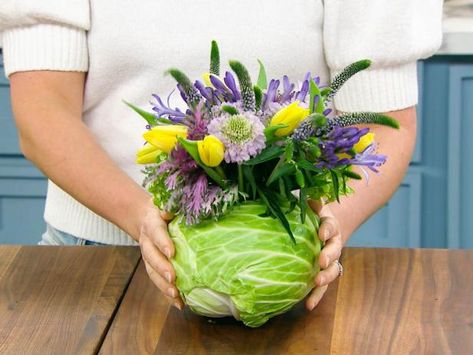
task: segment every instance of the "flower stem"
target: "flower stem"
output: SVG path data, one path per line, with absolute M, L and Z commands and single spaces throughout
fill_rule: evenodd
M 240 192 L 244 192 L 244 187 L 243 174 L 242 165 L 240 164 L 238 164 L 238 182 L 239 190 Z

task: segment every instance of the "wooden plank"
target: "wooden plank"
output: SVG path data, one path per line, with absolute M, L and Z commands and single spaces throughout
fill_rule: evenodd
M 100 352 L 102 354 L 114 354 L 118 353 L 129 354 L 148 354 L 153 353 L 165 322 L 169 308 L 169 304 L 150 280 L 145 270 L 143 262 L 140 263 L 114 320 L 106 337 Z
M 0 354 L 91 354 L 97 351 L 102 341 L 115 310 L 131 278 L 140 257 L 139 249 L 135 247 L 0 247 L 0 261 L 7 255 L 9 261 L 0 263 Z M 16 254 L 11 251 L 16 248 Z
M 473 251 L 448 250 L 394 249 L 347 249 L 344 255 L 345 274 L 340 281 L 331 350 L 332 354 L 464 354 L 473 349 L 473 308 L 471 304 L 473 292 Z
M 473 251 L 405 249 L 367 249 L 347 248 L 344 252 L 345 275 L 331 286 L 318 307 L 312 313 L 305 312 L 302 303 L 286 314 L 274 318 L 261 328 L 251 329 L 229 318 L 212 320 L 197 316 L 189 311 L 180 312 L 168 306 L 167 302 L 149 280 L 142 265 L 135 274 L 101 350 L 102 354 L 124 353 L 189 354 L 391 354 L 464 354 L 473 348 L 473 308 L 471 302 L 473 291 Z
M 284 315 L 274 318 L 261 328 L 254 329 L 248 328 L 230 318 L 216 319 L 211 320 L 197 316 L 188 310 L 181 312 L 169 306 L 167 301 L 149 280 L 141 263 L 134 276 L 102 347 L 100 354 L 128 353 L 157 354 L 301 354 L 305 352 L 326 354 L 330 346 L 336 297 L 336 282 L 329 290 L 316 311 L 310 313 L 305 311 L 302 303 Z

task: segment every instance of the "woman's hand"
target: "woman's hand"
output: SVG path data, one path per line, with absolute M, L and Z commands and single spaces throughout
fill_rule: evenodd
M 306 301 L 306 307 L 309 311 L 313 310 L 322 298 L 328 287 L 328 284 L 335 280 L 339 275 L 340 270 L 335 261 L 339 259 L 344 243 L 341 235 L 340 226 L 330 209 L 327 205 L 323 205 L 318 201 L 312 201 L 309 202 L 310 207 L 317 213 L 320 219 L 319 237 L 325 244 L 319 256 L 319 263 L 321 270 L 317 275 L 315 280 L 316 286 Z
M 167 224 L 173 217 L 157 209 L 151 200 L 145 211 L 140 231 L 139 242 L 143 259 L 145 264 L 146 270 L 153 283 L 157 286 L 176 308 L 182 310 L 184 305 L 174 284 L 175 280 L 175 272 L 170 260 L 173 256 L 175 252 L 174 246 L 168 234 Z

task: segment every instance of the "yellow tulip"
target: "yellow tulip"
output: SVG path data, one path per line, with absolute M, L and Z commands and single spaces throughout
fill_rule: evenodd
M 368 132 L 360 138 L 359 142 L 354 145 L 353 148 L 356 153 L 360 153 L 364 151 L 367 147 L 373 143 L 374 139 L 374 133 Z
M 222 142 L 216 137 L 212 135 L 207 135 L 204 139 L 197 142 L 199 156 L 202 161 L 206 166 L 213 167 L 217 167 L 222 161 L 224 157 L 225 148 Z
M 284 124 L 288 126 L 283 128 L 278 129 L 275 133 L 276 136 L 285 136 L 291 134 L 298 126 L 310 113 L 309 109 L 299 106 L 300 101 L 294 101 L 294 102 L 278 111 L 273 117 L 270 122 L 270 125 Z
M 208 72 L 207 72 L 202 75 L 202 76 L 205 86 L 213 88 L 213 85 L 210 80 L 210 75 L 212 75 Z
M 177 142 L 177 136 L 181 137 L 186 138 L 188 129 L 186 126 L 178 125 L 161 125 L 154 127 L 150 130 L 144 133 L 143 136 L 146 141 L 154 146 L 158 149 L 165 153 L 169 153 L 175 146 Z
M 146 143 L 136 154 L 136 162 L 139 164 L 148 164 L 155 163 L 158 155 L 162 152 L 154 146 L 148 143 Z

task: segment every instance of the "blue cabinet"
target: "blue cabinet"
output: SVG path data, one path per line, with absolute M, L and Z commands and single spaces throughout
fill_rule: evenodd
M 419 63 L 420 95 L 418 110 L 418 137 L 416 149 L 409 171 L 400 187 L 391 200 L 361 227 L 349 241 L 351 246 L 473 248 L 473 219 L 470 215 L 473 210 L 473 184 L 468 180 L 473 174 L 473 140 L 470 135 L 473 131 L 473 55 L 467 56 L 437 56 Z M 17 135 L 11 112 L 8 83 L 2 73 L 0 77 L 0 243 L 36 243 L 44 229 L 43 212 L 46 189 L 46 178 L 23 157 L 18 146 Z
M 11 111 L 9 88 L 8 82 L 3 73 L 2 59 L 0 53 L 0 244 L 33 244 L 38 242 L 45 227 L 43 220 L 43 214 L 47 183 L 45 177 L 22 156 L 18 144 L 17 133 Z

